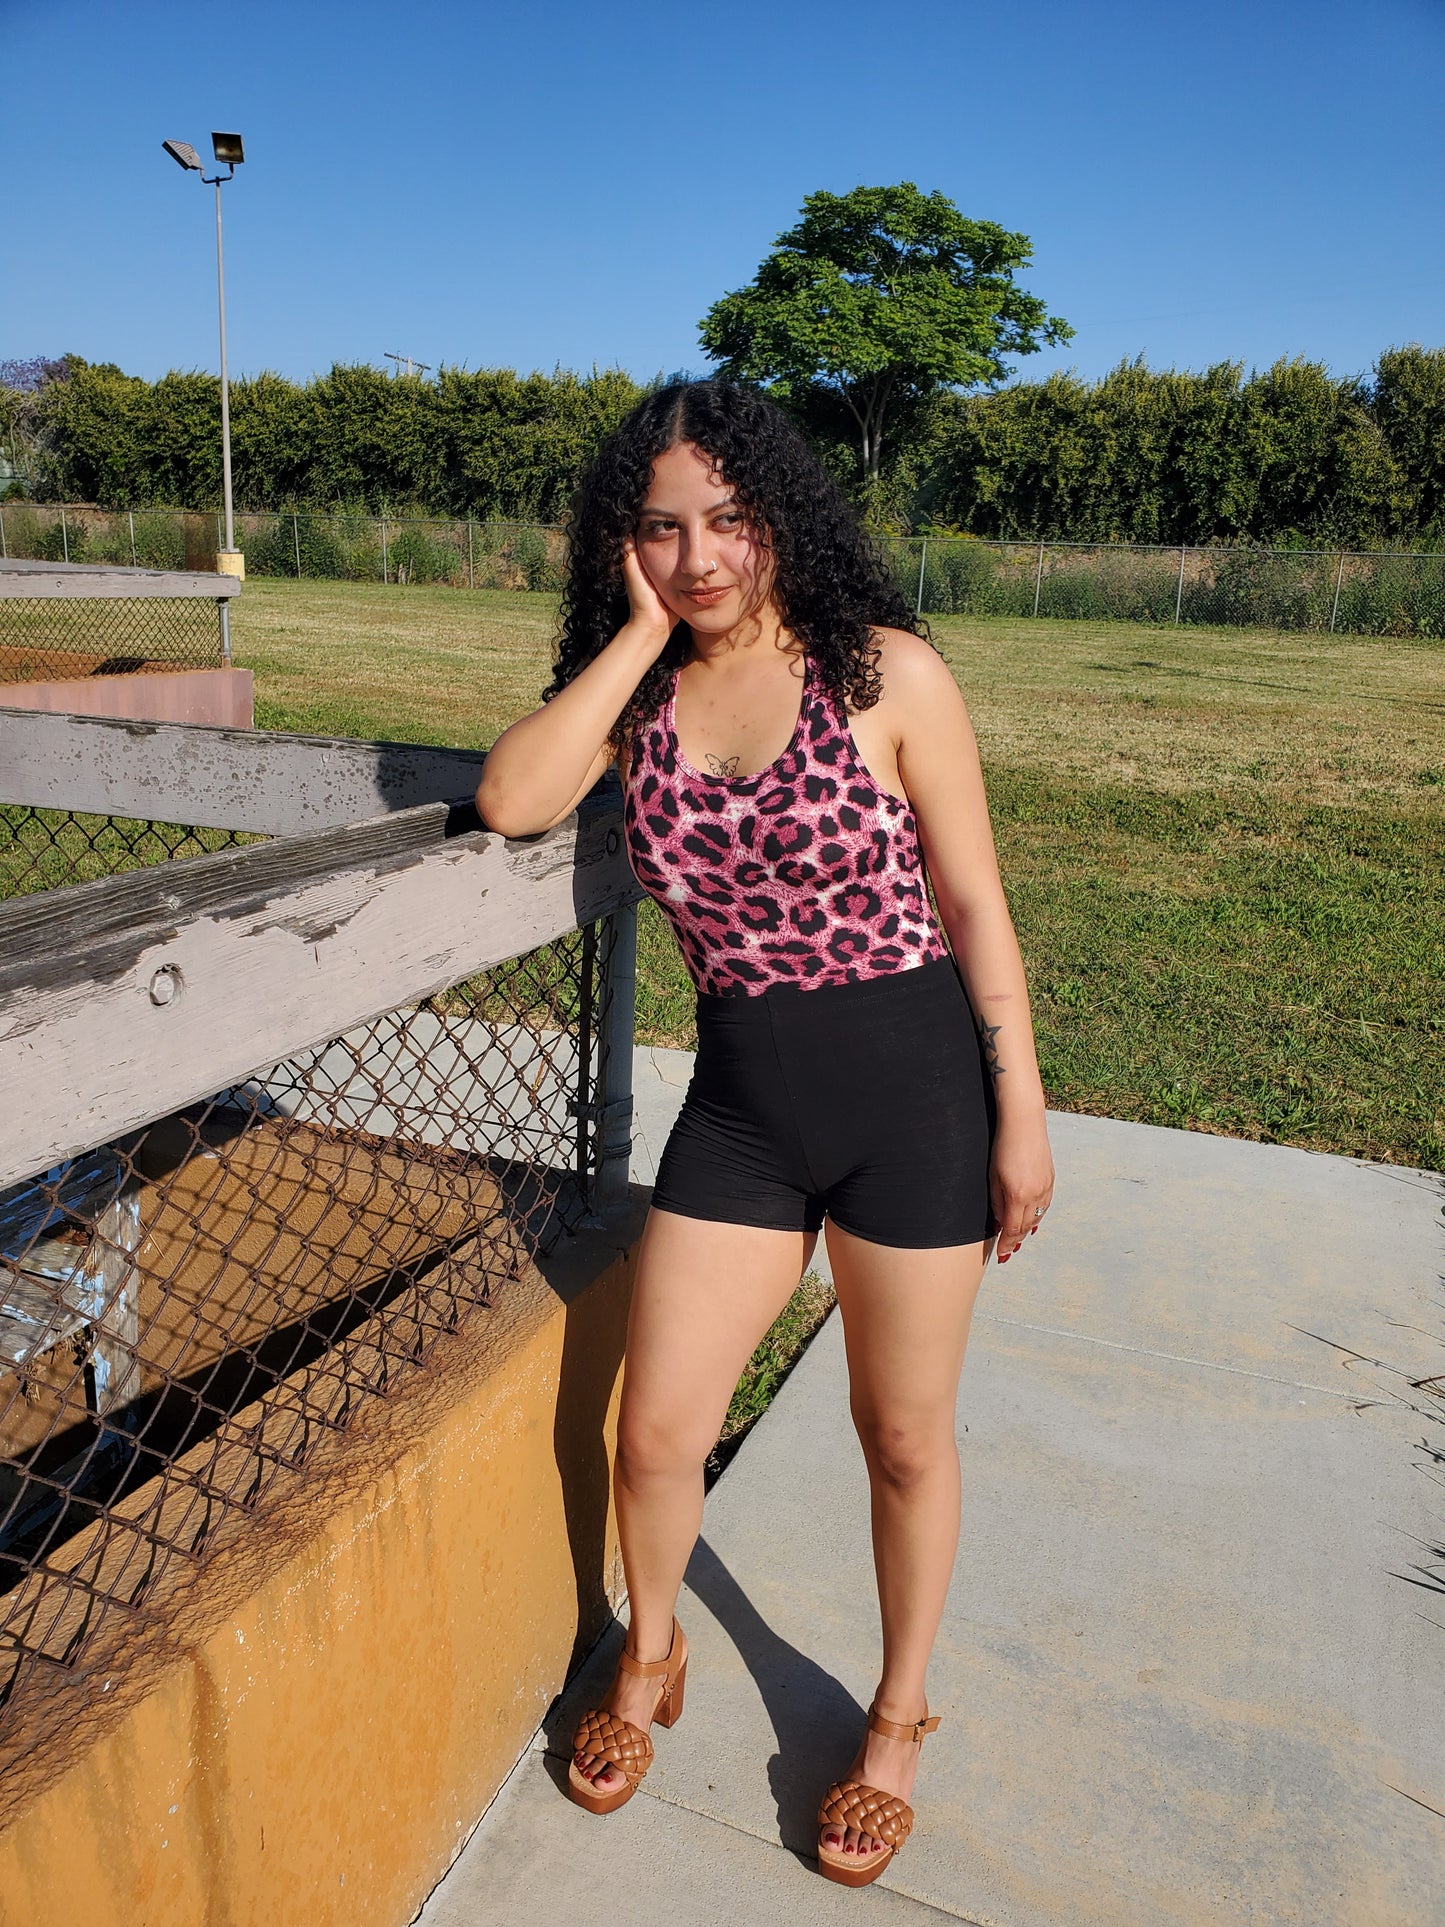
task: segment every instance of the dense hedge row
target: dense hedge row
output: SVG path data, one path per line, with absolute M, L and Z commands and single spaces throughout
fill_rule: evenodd
M 391 376 L 365 366 L 338 367 L 303 386 L 266 374 L 230 385 L 235 505 L 242 508 L 331 507 L 390 510 L 406 505 L 431 514 L 484 516 L 526 522 L 554 522 L 563 514 L 578 472 L 600 439 L 643 392 L 620 371 L 521 377 L 508 370 L 443 370 L 436 381 Z M 10 404 L 25 417 L 35 449 L 33 491 L 39 499 L 95 502 L 104 506 L 214 507 L 221 495 L 219 382 L 203 373 L 172 373 L 150 384 L 109 365 L 87 366 L 70 359 L 68 376 Z
M 1445 351 L 1412 347 L 1383 354 L 1368 380 L 1335 380 L 1318 364 L 1292 360 L 1246 378 L 1240 365 L 1223 365 L 1197 375 L 1125 365 L 1094 384 L 1066 374 L 951 403 L 918 479 L 915 502 L 936 520 L 983 535 L 1096 541 L 1314 543 L 1355 548 L 1445 541 Z
M 941 396 L 911 421 L 878 505 L 898 526 L 959 528 L 980 536 L 1151 542 L 1433 547 L 1445 544 L 1445 349 L 1406 348 L 1385 353 L 1367 379 L 1334 379 L 1321 365 L 1295 360 L 1249 376 L 1233 363 L 1195 374 L 1124 365 L 1097 383 L 1062 374 L 978 396 Z M 354 365 L 299 386 L 269 374 L 232 384 L 232 415 L 236 505 L 256 509 L 344 507 L 550 523 L 563 517 L 577 473 L 599 440 L 643 391 L 621 371 L 520 377 L 511 371 L 444 369 L 434 382 Z M 35 497 L 121 506 L 214 506 L 220 495 L 218 383 L 209 375 L 172 373 L 153 383 L 68 357 L 64 376 L 25 396 L 0 387 L 0 432 L 21 444 Z M 856 472 L 850 425 L 833 419 L 826 402 L 806 417 L 835 471 Z

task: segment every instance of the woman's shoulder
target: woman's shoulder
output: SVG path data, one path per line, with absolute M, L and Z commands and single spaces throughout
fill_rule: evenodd
M 942 700 L 961 701 L 959 687 L 950 668 L 934 644 L 926 638 L 909 631 L 879 626 L 872 632 L 878 648 L 878 667 L 883 686 L 883 700 L 904 709 L 923 709 Z

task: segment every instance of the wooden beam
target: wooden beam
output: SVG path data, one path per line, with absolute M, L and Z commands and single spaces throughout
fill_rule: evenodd
M 28 713 L 0 708 L 0 802 L 277 835 L 298 835 L 432 802 L 468 799 L 474 794 L 484 759 L 482 752 L 203 726 Z
M 226 599 L 238 593 L 243 585 L 234 577 L 206 572 L 143 569 L 108 565 L 68 564 L 10 558 L 0 560 L 0 600 L 68 599 Z
M 28 962 L 8 961 L 0 979 L 0 1187 L 229 1087 L 287 1057 L 549 941 L 638 897 L 617 810 L 594 795 L 574 816 L 544 835 L 522 842 L 475 830 L 447 837 L 456 820 L 436 806 L 339 833 L 232 851 L 55 893 L 23 916 L 24 898 L 4 908 L 0 954 L 15 959 L 14 937 L 27 932 Z
M 47 980 L 76 956 L 93 960 L 111 939 L 125 944 L 153 926 L 175 927 L 204 915 L 222 914 L 233 903 L 262 901 L 342 871 L 379 866 L 438 846 L 446 835 L 452 811 L 444 802 L 366 821 L 342 830 L 227 849 L 208 855 L 163 863 L 55 890 L 28 894 L 0 902 L 0 987 L 32 985 Z M 475 817 L 463 827 L 479 828 Z

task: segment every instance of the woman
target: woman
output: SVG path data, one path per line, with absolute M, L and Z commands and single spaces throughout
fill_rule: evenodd
M 976 746 L 961 694 L 802 437 L 763 395 L 722 381 L 671 384 L 647 398 L 608 439 L 582 484 L 575 510 L 558 666 L 542 707 L 504 731 L 488 756 L 476 799 L 485 821 L 508 836 L 540 832 L 566 817 L 616 759 L 632 867 L 671 921 L 699 994 L 696 1072 L 661 1161 L 635 1270 L 614 1488 L 630 1606 L 629 1637 L 611 1690 L 579 1728 L 568 1791 L 599 1814 L 627 1800 L 653 1757 L 649 1727 L 681 1712 L 686 1648 L 673 1608 L 701 1520 L 704 1464 L 746 1361 L 799 1282 L 823 1223 L 847 1345 L 852 1412 L 867 1463 L 883 1641 L 881 1675 L 858 1755 L 820 1808 L 819 1864 L 828 1877 L 859 1886 L 875 1878 L 907 1836 L 919 1741 L 930 1730 L 924 1677 L 954 1563 L 961 1497 L 954 1405 L 973 1303 L 991 1246 L 1005 1263 L 1043 1218 L 1054 1184 L 1024 974 L 997 870 Z

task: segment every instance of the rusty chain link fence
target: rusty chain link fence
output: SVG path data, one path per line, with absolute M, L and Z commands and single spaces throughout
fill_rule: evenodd
M 630 1036 L 630 926 L 625 908 L 395 1007 L 0 1190 L 0 1736 L 36 1682 L 81 1678 L 145 1612 L 164 1573 L 220 1555 L 277 1481 L 304 1476 L 316 1443 L 423 1368 L 439 1343 L 563 1233 L 597 1211 L 610 1062 Z M 154 889 L 223 891 L 235 865 L 237 902 L 255 906 L 241 874 L 260 836 L 11 806 L 0 835 L 8 837 L 0 943 L 10 981 L 66 926 L 103 937 L 125 927 L 117 894 L 136 886 L 106 869 L 168 863 Z M 163 964 L 150 979 L 150 1007 L 188 994 L 182 967 Z M 612 1001 L 618 984 L 629 1002 L 623 1029 Z

